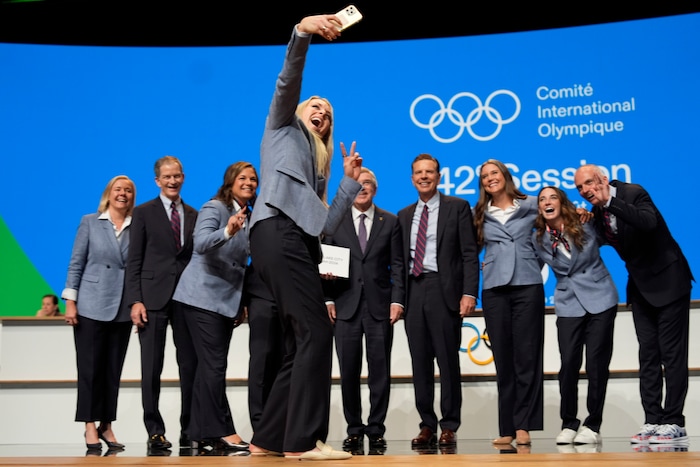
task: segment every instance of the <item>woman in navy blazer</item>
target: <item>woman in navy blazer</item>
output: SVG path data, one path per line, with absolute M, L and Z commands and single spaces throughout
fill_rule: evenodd
M 101 450 L 100 438 L 112 449 L 123 449 L 123 445 L 117 442 L 111 424 L 116 418 L 120 380 L 130 336 L 131 324 L 130 311 L 123 299 L 124 274 L 129 244 L 129 228 L 136 195 L 135 185 L 128 177 L 121 175 L 112 178 L 103 192 L 98 208 L 98 213 L 86 215 L 81 220 L 74 243 L 62 297 L 66 302 L 65 321 L 74 328 L 78 382 L 77 410 L 75 420 L 85 423 L 85 441 L 89 450 Z M 101 422 L 97 428 L 95 421 Z
M 333 146 L 332 136 L 333 112 L 328 100 L 315 96 L 299 103 L 303 70 L 312 35 L 317 34 L 329 41 L 339 37 L 341 24 L 335 14 L 305 17 L 294 28 L 268 113 L 261 148 L 261 189 L 251 221 L 251 251 L 255 268 L 271 292 L 277 305 L 288 352 L 272 387 L 252 441 L 251 451 L 263 453 L 267 451 L 282 452 L 289 457 L 312 459 L 346 458 L 351 455 L 325 445 L 329 423 L 333 328 L 327 314 L 318 266 L 321 260 L 320 235 L 332 233 L 339 225 L 361 187 L 357 180 L 360 174 L 361 160 L 353 142 L 349 156 L 343 155 L 344 173 L 331 206 L 325 201 Z
M 514 440 L 521 445 L 530 445 L 529 431 L 543 429 L 543 396 L 544 294 L 541 267 L 532 243 L 531 234 L 537 213 L 537 199 L 533 196 L 527 196 L 518 190 L 508 169 L 502 162 L 490 159 L 482 164 L 480 175 L 480 197 L 474 209 L 474 221 L 477 232 L 477 243 L 485 250 L 482 266 L 482 308 L 493 353 L 497 376 L 499 419 L 499 436 L 493 440 L 494 444 L 510 444 Z
M 213 445 L 217 449 L 243 451 L 248 450 L 248 443 L 243 441 L 236 431 L 226 394 L 226 376 L 229 348 L 234 328 L 244 320 L 240 307 L 245 271 L 249 255 L 247 224 L 247 212 L 258 187 L 258 177 L 253 165 L 247 162 L 236 162 L 226 169 L 222 184 L 214 198 L 204 204 L 199 212 L 193 236 L 194 246 L 192 258 L 184 270 L 176 288 L 173 299 L 181 303 L 197 357 L 197 363 L 193 391 L 189 434 L 192 441 Z
M 614 282 L 599 253 L 594 222 L 581 223 L 575 206 L 561 189 L 552 186 L 541 189 L 538 195 L 539 214 L 536 220 L 532 237 L 538 256 L 551 267 L 557 279 L 554 300 L 561 364 L 559 374 L 560 397 L 560 415 L 562 419 L 562 430 L 556 439 L 557 444 L 597 444 L 601 441 L 600 430 L 613 346 L 614 321 L 617 313 L 618 295 Z M 582 363 L 584 345 L 586 349 L 586 372 L 588 379 L 587 407 L 588 415 L 581 429 L 581 421 L 577 418 L 579 373 Z

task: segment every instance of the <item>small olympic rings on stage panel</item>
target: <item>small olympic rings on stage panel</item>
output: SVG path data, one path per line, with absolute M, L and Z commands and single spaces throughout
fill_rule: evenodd
M 488 349 L 491 349 L 489 338 L 485 331 L 483 335 L 475 325 L 467 321 L 463 321 L 462 324 L 463 328 L 467 327 L 472 329 L 477 335 L 471 338 L 466 348 L 462 347 L 460 349 L 461 352 L 466 352 L 469 356 L 472 362 L 479 365 L 487 365 L 493 362 L 493 355 L 484 360 L 479 360 L 473 355 L 473 351 L 477 348 L 482 340 Z
M 480 342 L 480 332 L 477 327 L 473 324 L 469 322 L 465 321 L 463 321 L 462 325 L 463 329 L 464 327 L 468 327 L 472 329 L 476 332 L 476 342 L 474 342 L 473 346 L 469 349 L 462 347 L 460 349 L 461 352 L 468 352 L 468 350 L 472 350 L 471 351 L 475 350 L 478 346 Z M 470 347 L 472 345 L 471 341 L 470 343 Z
M 475 363 L 479 365 L 487 365 L 493 362 L 494 358 L 492 354 L 487 360 L 477 360 L 472 353 L 471 347 L 467 347 L 467 352 L 471 360 Z M 489 340 L 488 336 L 485 334 L 480 336 L 480 339 L 484 340 L 485 344 Z M 469 345 L 471 346 L 473 342 L 478 341 L 476 336 L 471 339 Z

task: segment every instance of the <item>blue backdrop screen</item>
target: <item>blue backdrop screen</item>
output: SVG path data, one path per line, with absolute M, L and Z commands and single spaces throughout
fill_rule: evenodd
M 573 172 L 583 163 L 596 163 L 607 169 L 611 178 L 643 184 L 659 207 L 697 274 L 699 255 L 694 186 L 700 171 L 700 112 L 700 13 L 671 17 L 560 29 L 480 36 L 368 43 L 312 43 L 304 77 L 303 98 L 316 94 L 329 98 L 335 109 L 335 143 L 357 141 L 357 149 L 380 180 L 376 204 L 395 213 L 417 199 L 410 178 L 410 163 L 417 154 L 427 151 L 440 160 L 442 168 L 441 192 L 477 202 L 479 164 L 492 157 L 508 163 L 522 191 L 534 195 L 544 185 L 561 186 L 577 204 L 584 205 L 573 185 Z M 3 177 L 0 214 L 27 257 L 56 292 L 62 290 L 76 228 L 82 215 L 96 210 L 101 192 L 112 176 L 125 173 L 137 183 L 137 204 L 158 196 L 152 168 L 156 159 L 167 154 L 181 158 L 186 173 L 183 199 L 197 209 L 216 192 L 227 164 L 244 159 L 258 166 L 261 135 L 273 88 L 286 46 L 175 48 L 102 47 L 0 44 L 0 157 Z M 621 303 L 625 301 L 626 271 L 618 256 L 607 246 L 602 254 L 618 285 Z M 331 195 L 342 174 L 340 157 L 335 157 L 330 185 Z M 548 306 L 552 304 L 554 278 L 545 271 Z M 692 299 L 700 298 L 695 288 Z

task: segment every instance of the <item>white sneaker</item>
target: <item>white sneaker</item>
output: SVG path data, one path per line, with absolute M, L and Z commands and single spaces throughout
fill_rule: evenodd
M 675 424 L 665 424 L 659 426 L 653 435 L 648 438 L 648 442 L 651 444 L 673 444 L 687 442 L 688 438 L 687 433 L 684 427 L 681 427 Z
M 573 443 L 577 445 L 588 444 L 597 444 L 601 443 L 602 439 L 600 434 L 592 430 L 588 426 L 583 426 L 583 427 L 574 438 Z
M 575 445 L 574 448 L 576 453 L 599 453 L 603 450 L 601 444 L 584 444 L 582 445 Z
M 573 444 L 560 444 L 562 445 L 557 445 L 557 450 L 559 453 L 566 454 L 570 454 L 568 453 L 575 454 L 576 450 Z
M 654 435 L 659 427 L 659 425 L 646 423 L 641 428 L 639 432 L 631 437 L 631 444 L 648 444 L 650 436 Z
M 561 445 L 572 444 L 577 434 L 577 432 L 573 430 L 568 428 L 564 428 L 556 437 L 556 444 Z

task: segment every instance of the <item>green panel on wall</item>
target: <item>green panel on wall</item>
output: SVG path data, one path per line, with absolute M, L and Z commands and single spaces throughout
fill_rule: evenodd
M 55 293 L 27 257 L 9 230 L 4 220 L 0 217 L 0 243 L 2 252 L 0 264 L 0 287 L 2 291 L 0 295 L 0 316 L 34 316 L 41 305 L 41 297 L 46 294 Z

